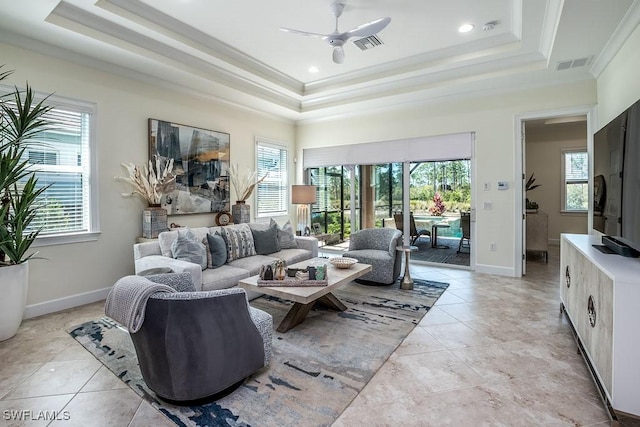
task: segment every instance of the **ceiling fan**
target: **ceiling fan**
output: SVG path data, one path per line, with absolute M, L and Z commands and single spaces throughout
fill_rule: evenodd
M 344 9 L 346 3 L 342 0 L 337 0 L 332 3 L 330 7 L 331 13 L 336 17 L 336 27 L 333 33 L 327 34 L 320 34 L 286 28 L 280 28 L 282 31 L 312 37 L 321 38 L 333 47 L 333 62 L 340 64 L 344 62 L 345 56 L 343 46 L 350 38 L 354 37 L 365 38 L 378 33 L 384 29 L 391 21 L 390 17 L 381 18 L 364 24 L 345 32 L 338 31 L 338 20 Z

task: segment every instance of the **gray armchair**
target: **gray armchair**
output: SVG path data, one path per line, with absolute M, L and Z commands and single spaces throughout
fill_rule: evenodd
M 165 284 L 177 290 L 173 292 L 154 293 L 150 296 L 144 309 L 144 320 L 138 331 L 130 333 L 137 355 L 142 375 L 147 385 L 161 398 L 171 401 L 191 401 L 206 398 L 230 390 L 256 371 L 268 365 L 271 355 L 273 321 L 271 315 L 249 306 L 245 291 L 239 288 L 198 292 L 184 290 L 195 289 L 188 273 L 147 276 L 126 276 L 119 281 L 126 281 L 128 286 L 152 286 L 153 282 Z
M 373 270 L 355 281 L 370 284 L 381 284 L 385 285 L 394 283 L 399 276 L 401 268 L 402 258 L 402 253 L 396 250 L 397 246 L 402 245 L 402 233 L 398 230 L 390 228 L 371 228 L 358 231 L 350 236 L 349 250 L 342 255 L 356 259 L 360 262 L 372 265 Z

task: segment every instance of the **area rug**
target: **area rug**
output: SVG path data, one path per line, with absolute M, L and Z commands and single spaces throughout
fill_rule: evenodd
M 147 387 L 140 373 L 134 348 L 128 333 L 109 318 L 87 322 L 71 329 L 69 333 L 101 362 L 137 393 L 179 426 L 327 426 L 334 422 L 447 288 L 448 284 L 415 279 L 414 290 L 400 290 L 398 284 L 386 286 L 370 286 L 352 283 L 333 293 L 349 308 L 342 313 L 314 307 L 303 323 L 283 334 L 274 331 L 273 358 L 269 366 L 252 375 L 234 392 L 214 402 L 196 406 L 175 406 L 162 401 Z M 262 297 L 251 301 L 252 305 L 274 315 L 274 325 L 278 325 L 292 304 L 274 297 Z

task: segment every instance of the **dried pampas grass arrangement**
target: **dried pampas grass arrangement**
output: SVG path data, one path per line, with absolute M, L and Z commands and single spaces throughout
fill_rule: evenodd
M 176 177 L 172 172 L 173 170 L 174 160 L 165 158 L 160 156 L 154 156 L 153 160 L 149 160 L 148 165 L 138 166 L 132 163 L 123 163 L 122 165 L 128 172 L 129 177 L 116 177 L 116 180 L 126 182 L 132 186 L 133 190 L 129 193 L 123 193 L 123 197 L 132 197 L 137 196 L 143 199 L 150 205 L 157 205 L 161 203 L 162 196 L 170 193 L 175 190 L 176 182 Z
M 257 172 L 248 169 L 244 172 L 240 172 L 238 164 L 230 165 L 229 173 L 230 177 L 230 182 L 236 194 L 236 201 L 246 201 L 251 195 L 256 186 L 264 180 L 267 176 L 267 173 L 261 178 L 257 180 Z

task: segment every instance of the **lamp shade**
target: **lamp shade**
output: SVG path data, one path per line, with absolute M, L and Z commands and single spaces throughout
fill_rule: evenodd
M 316 187 L 312 185 L 292 185 L 292 204 L 310 204 L 316 202 Z

